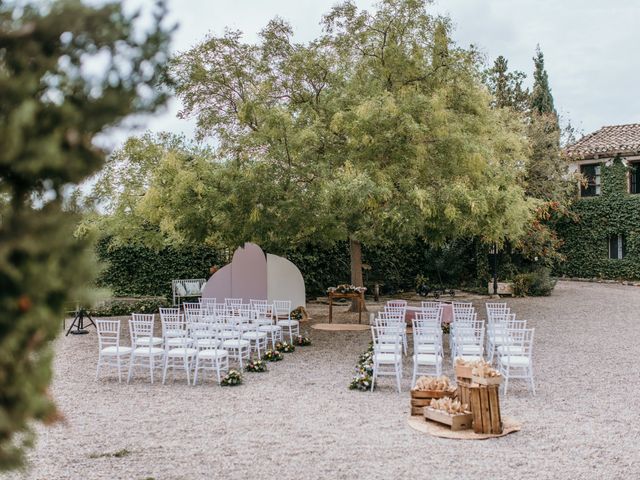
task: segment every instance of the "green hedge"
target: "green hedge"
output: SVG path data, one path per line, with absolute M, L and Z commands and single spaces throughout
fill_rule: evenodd
M 98 278 L 98 286 L 110 288 L 116 296 L 171 296 L 171 283 L 172 279 L 189 278 L 209 278 L 209 270 L 212 265 L 223 265 L 226 261 L 222 253 L 213 249 L 202 247 L 196 247 L 179 249 L 173 248 L 166 248 L 159 251 L 139 246 L 114 246 L 109 239 L 102 239 L 97 246 L 97 252 L 99 259 L 103 262 L 105 267 Z
M 582 198 L 575 203 L 571 210 L 576 216 L 576 220 L 565 220 L 557 225 L 557 232 L 564 242 L 561 252 L 566 256 L 566 261 L 556 267 L 556 273 L 571 277 L 640 280 L 640 195 L 627 193 L 627 168 L 617 159 L 609 166 L 602 165 L 601 172 L 602 195 L 596 197 Z M 608 236 L 623 234 L 626 240 L 626 256 L 622 259 L 609 259 Z
M 486 266 L 478 270 L 477 261 L 486 262 L 486 256 L 478 254 L 474 241 L 462 240 L 437 249 L 427 247 L 424 242 L 418 241 L 410 245 L 395 245 L 384 248 L 363 246 L 363 262 L 372 268 L 364 271 L 365 285 L 370 288 L 376 283 L 380 283 L 382 294 L 415 289 L 416 276 L 423 273 L 433 285 L 454 287 L 486 284 L 486 278 L 477 281 L 477 271 L 486 272 Z M 184 278 L 209 278 L 209 266 L 226 264 L 226 254 L 204 247 L 176 249 L 168 248 L 158 251 L 138 246 L 113 246 L 107 238 L 98 243 L 97 252 L 105 267 L 99 279 L 99 286 L 110 288 L 117 296 L 171 296 L 171 279 Z M 272 252 L 290 259 L 300 270 L 305 280 L 307 295 L 312 296 L 323 294 L 328 286 L 350 282 L 350 262 L 347 242 L 340 242 L 329 248 L 323 248 L 311 245 L 293 250 Z

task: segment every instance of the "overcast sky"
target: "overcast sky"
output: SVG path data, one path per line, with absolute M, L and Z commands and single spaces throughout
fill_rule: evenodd
M 467 46 L 472 43 L 480 47 L 490 62 L 498 55 L 505 55 L 511 68 L 524 71 L 530 79 L 533 66 L 532 58 L 537 43 L 541 44 L 557 109 L 585 134 L 607 125 L 640 122 L 640 0 L 438 0 L 429 9 L 434 12 L 448 14 L 455 24 L 454 38 L 459 45 Z M 307 41 L 320 34 L 319 19 L 338 1 L 332 0 L 169 0 L 171 18 L 180 25 L 173 42 L 174 51 L 186 50 L 201 41 L 207 33 L 221 34 L 226 26 L 243 31 L 248 41 L 255 41 L 258 33 L 269 19 L 277 15 L 287 19 L 293 26 L 297 41 Z M 177 105 L 175 100 L 165 112 L 145 122 L 144 127 L 153 131 L 167 130 L 193 136 L 193 122 L 176 119 Z M 373 9 L 375 0 L 355 0 L 360 8 Z M 151 5 L 151 0 L 127 0 L 128 5 Z

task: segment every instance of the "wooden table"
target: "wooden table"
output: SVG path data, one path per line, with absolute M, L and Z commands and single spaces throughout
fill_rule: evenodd
M 339 299 L 343 298 L 348 299 L 358 299 L 358 303 L 359 325 L 361 322 L 361 318 L 362 308 L 364 304 L 364 292 L 344 293 L 330 292 L 328 293 L 329 303 L 329 323 L 332 323 L 333 299 Z

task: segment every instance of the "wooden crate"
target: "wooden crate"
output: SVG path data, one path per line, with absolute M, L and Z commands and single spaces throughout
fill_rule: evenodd
M 469 387 L 470 401 L 470 406 L 473 417 L 473 428 L 475 433 L 501 434 L 503 430 L 499 401 L 499 385 L 479 385 L 475 384 Z
M 483 377 L 473 376 L 472 379 L 472 383 L 488 386 L 486 385 L 499 385 L 503 382 L 503 378 L 502 376 L 492 377 Z
M 471 383 L 459 382 L 457 389 L 457 397 L 461 404 L 466 404 L 470 408 L 470 390 Z
M 412 411 L 411 415 L 423 415 L 422 408 L 429 405 L 432 399 L 438 399 L 446 397 L 455 398 L 458 390 L 452 387 L 448 390 L 422 390 L 424 391 L 411 390 L 411 405 Z
M 422 416 L 424 412 L 424 408 L 423 406 L 417 407 L 413 407 L 412 405 L 411 410 L 411 416 Z
M 450 414 L 441 410 L 432 409 L 427 407 L 428 408 L 424 408 L 424 416 L 426 419 L 450 426 L 451 430 L 457 431 L 471 428 L 473 417 L 471 413 L 459 414 Z
M 455 367 L 455 373 L 457 382 L 459 383 L 462 381 L 469 383 L 471 382 L 473 368 L 469 366 L 465 366 L 456 364 Z

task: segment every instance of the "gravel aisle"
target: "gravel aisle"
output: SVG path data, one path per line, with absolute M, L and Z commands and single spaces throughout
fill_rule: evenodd
M 152 385 L 142 376 L 128 386 L 106 378 L 94 381 L 97 344 L 96 334 L 58 339 L 53 393 L 67 419 L 66 425 L 38 429 L 38 447 L 30 454 L 31 468 L 26 474 L 6 476 L 11 479 L 187 479 L 208 478 L 231 479 L 331 479 L 376 478 L 501 479 L 589 478 L 600 479 L 640 479 L 640 429 L 637 412 L 640 389 L 637 358 L 640 351 L 640 289 L 634 287 L 560 281 L 552 297 L 507 300 L 520 317 L 536 327 L 535 365 L 537 396 L 531 398 L 522 382 L 515 381 L 503 405 L 503 412 L 523 422 L 523 431 L 495 440 L 465 442 L 433 438 L 410 429 L 406 423 L 409 407 L 410 361 L 405 362 L 404 393 L 395 393 L 392 378 L 383 378 L 375 394 L 347 390 L 358 354 L 368 346 L 369 332 L 325 332 L 309 330 L 314 345 L 287 355 L 283 362 L 270 364 L 268 374 L 245 374 L 246 384 L 235 388 L 221 388 L 210 383 L 189 388 L 179 376 L 174 383 Z M 315 321 L 326 321 L 327 307 L 319 304 L 310 309 Z M 108 455 L 125 449 L 130 453 L 118 458 Z M 451 374 L 451 362 L 446 358 L 447 373 Z

